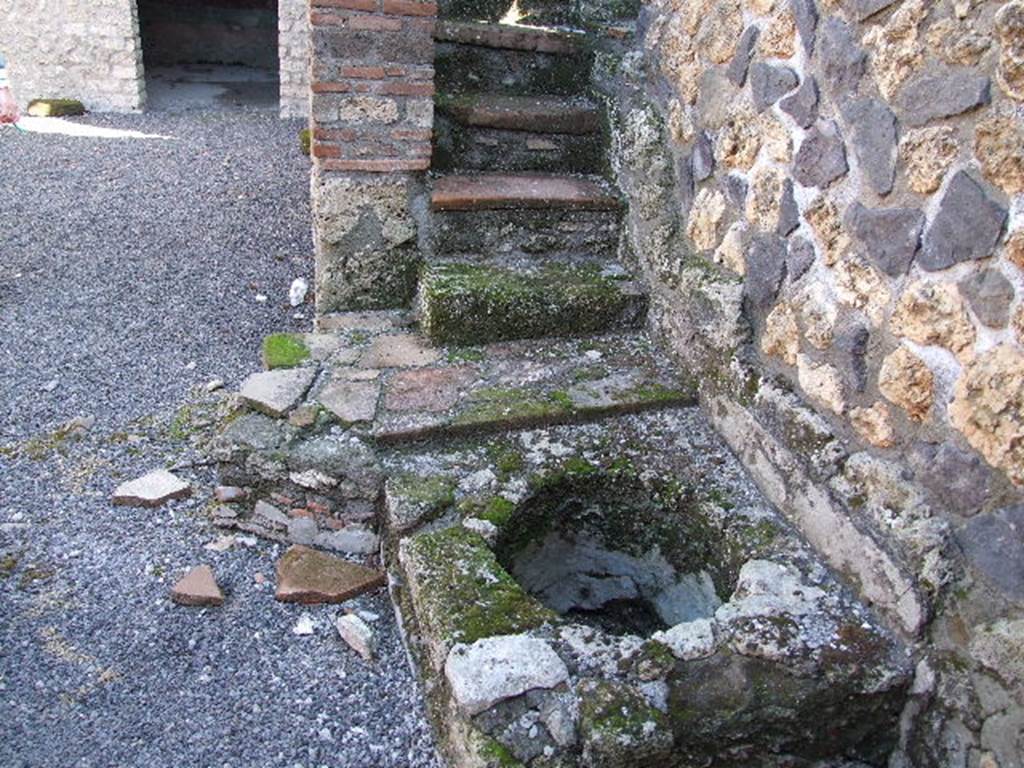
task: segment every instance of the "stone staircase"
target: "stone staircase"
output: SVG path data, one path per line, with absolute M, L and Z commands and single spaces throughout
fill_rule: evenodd
M 763 765 L 761 747 L 787 766 L 790 755 L 876 758 L 874 724 L 892 720 L 909 675 L 900 646 L 849 596 L 757 491 L 696 408 L 695 387 L 659 353 L 645 329 L 648 299 L 642 283 L 618 260 L 623 203 L 605 173 L 607 137 L 602 109 L 588 91 L 591 41 L 581 32 L 454 20 L 437 23 L 437 122 L 428 229 L 415 305 L 408 311 L 355 312 L 321 316 L 314 334 L 278 334 L 264 340 L 264 371 L 252 375 L 239 391 L 243 408 L 212 447 L 225 486 L 240 489 L 212 512 L 215 523 L 362 558 L 383 559 L 412 654 L 421 669 L 445 752 L 455 766 L 602 766 L 709 763 Z M 530 552 L 530 569 L 549 546 L 559 553 L 540 570 L 578 563 L 583 570 L 547 580 L 572 585 L 576 598 L 559 591 L 557 612 L 523 586 L 538 576 L 517 570 L 518 553 Z M 475 691 L 497 667 L 514 669 L 494 690 Z M 819 712 L 829 712 L 828 734 L 805 728 Z M 581 550 L 551 535 L 574 537 L 579 525 Z M 606 609 L 591 589 L 617 596 Z

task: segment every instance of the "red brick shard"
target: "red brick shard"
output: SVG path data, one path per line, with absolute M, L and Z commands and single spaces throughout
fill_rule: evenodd
M 277 588 L 275 596 L 278 601 L 310 604 L 323 603 L 340 603 L 383 585 L 385 581 L 385 575 L 382 571 L 355 564 L 301 545 L 291 546 L 277 564 Z
M 218 606 L 224 603 L 224 596 L 216 581 L 212 568 L 206 564 L 192 568 L 172 589 L 171 598 L 175 603 L 188 606 Z

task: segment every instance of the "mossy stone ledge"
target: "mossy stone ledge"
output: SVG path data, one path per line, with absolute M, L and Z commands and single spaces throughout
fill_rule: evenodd
M 498 267 L 454 263 L 430 266 L 424 270 L 421 281 L 420 314 L 422 329 L 433 342 L 469 345 L 524 338 L 592 334 L 618 327 L 637 327 L 646 315 L 647 298 L 633 282 L 603 275 L 597 266 L 550 265 L 531 273 L 517 272 Z

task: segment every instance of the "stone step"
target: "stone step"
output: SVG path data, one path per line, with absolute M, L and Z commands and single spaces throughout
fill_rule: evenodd
M 565 175 L 543 174 L 494 174 L 450 175 L 435 180 L 431 197 L 431 208 L 436 211 L 461 211 L 538 209 L 618 211 L 621 207 L 621 201 L 610 185 L 600 179 Z
M 583 174 L 598 174 L 606 170 L 606 150 L 600 109 L 590 100 L 579 97 L 545 96 L 508 96 L 483 94 L 438 98 L 435 119 L 432 167 L 438 172 L 490 171 Z
M 517 95 L 580 95 L 587 91 L 592 54 L 583 43 L 582 35 L 542 29 L 441 21 L 437 25 L 435 57 L 435 82 L 439 92 L 451 94 L 483 93 Z
M 558 96 L 508 96 L 483 93 L 437 99 L 438 111 L 467 126 L 537 133 L 572 134 L 589 134 L 599 132 L 602 124 L 601 111 L 591 100 L 579 97 L 569 98 Z
M 647 296 L 639 285 L 614 267 L 604 270 L 597 264 L 573 265 L 552 263 L 526 270 L 479 264 L 444 263 L 428 266 L 421 275 L 418 307 L 421 330 L 432 342 L 438 344 L 479 344 L 505 340 L 591 334 L 640 326 L 646 316 Z
M 306 372 L 304 379 L 314 382 L 303 396 L 295 398 L 273 421 L 259 414 L 259 402 L 249 402 L 257 412 L 251 418 L 262 419 L 253 447 L 267 452 L 266 466 L 273 468 L 279 463 L 282 438 L 294 446 L 309 444 L 288 467 L 300 483 L 307 481 L 301 473 L 320 468 L 319 464 L 297 461 L 301 456 L 322 454 L 320 443 L 340 440 L 350 454 L 354 449 L 349 443 L 358 436 L 384 442 L 402 442 L 444 435 L 511 430 L 546 424 L 586 422 L 609 415 L 695 403 L 694 388 L 657 353 L 645 331 L 631 331 L 587 337 L 510 341 L 477 346 L 432 346 L 426 336 L 397 325 L 389 330 L 380 327 L 352 328 L 336 333 L 331 355 L 325 359 L 308 358 L 293 370 Z M 331 501 L 347 524 L 361 524 L 358 516 L 349 521 L 347 507 L 365 507 L 363 496 L 357 505 L 352 488 L 338 486 L 338 498 Z M 239 450 L 233 437 L 217 459 L 249 468 L 263 465 L 246 457 L 253 448 Z M 221 481 L 233 485 L 259 486 L 261 482 L 239 475 L 224 474 Z M 283 490 L 284 496 L 298 496 L 301 488 Z M 240 422 L 230 430 L 245 432 L 245 423 Z M 337 423 L 350 429 L 335 435 Z M 254 377 L 270 377 L 278 371 L 267 371 Z M 264 433 L 270 431 L 279 436 L 269 440 Z
M 491 254 L 497 257 L 555 258 L 584 254 L 596 259 L 613 259 L 619 246 L 621 213 L 617 198 L 608 185 L 598 180 L 585 177 L 512 174 L 488 174 L 476 176 L 444 176 L 435 183 L 430 238 L 432 252 L 436 258 L 473 260 L 476 254 Z
M 469 171 L 536 172 L 555 172 L 571 174 L 595 174 L 604 172 L 607 168 L 605 139 L 601 133 L 584 134 L 546 133 L 469 127 L 438 113 L 435 117 L 432 169 L 442 173 L 461 173 Z
M 497 49 L 552 54 L 572 55 L 580 52 L 584 45 L 585 35 L 576 31 L 524 25 L 452 20 L 439 20 L 435 27 L 434 37 L 437 41 Z

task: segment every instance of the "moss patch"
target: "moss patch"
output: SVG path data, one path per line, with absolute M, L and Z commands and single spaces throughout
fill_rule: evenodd
M 298 134 L 300 151 L 308 157 L 311 153 L 311 139 L 312 137 L 310 129 L 301 129 Z
M 27 108 L 27 115 L 35 117 L 53 117 L 76 116 L 85 114 L 85 108 L 80 100 L 59 98 L 57 99 L 37 99 L 32 101 Z
M 601 681 L 585 685 L 581 691 L 580 728 L 587 750 L 596 764 L 622 766 L 648 766 L 658 757 L 667 757 L 673 741 L 667 717 L 649 705 L 638 692 L 621 684 Z
M 408 555 L 412 572 L 410 579 L 416 582 L 417 617 L 430 634 L 451 643 L 459 642 L 470 643 L 485 637 L 520 633 L 557 620 L 557 616 L 526 593 L 498 563 L 494 555 L 480 536 L 459 526 L 421 534 L 408 541 Z
M 510 388 L 482 388 L 474 392 L 466 409 L 453 420 L 453 426 L 470 426 L 494 423 L 544 422 L 564 417 L 572 412 L 571 400 L 567 404 L 561 392 L 545 394 L 522 389 Z
M 264 338 L 262 348 L 262 359 L 264 365 L 268 370 L 295 367 L 310 358 L 310 351 L 300 334 L 284 333 L 275 333 Z
M 494 267 L 462 264 L 443 264 L 428 268 L 422 277 L 421 322 L 424 332 L 434 343 L 478 344 L 511 339 L 586 334 L 606 330 L 624 319 L 640 316 L 639 296 L 622 291 L 621 281 L 603 276 L 595 266 L 579 267 L 551 265 L 534 274 L 524 274 Z

